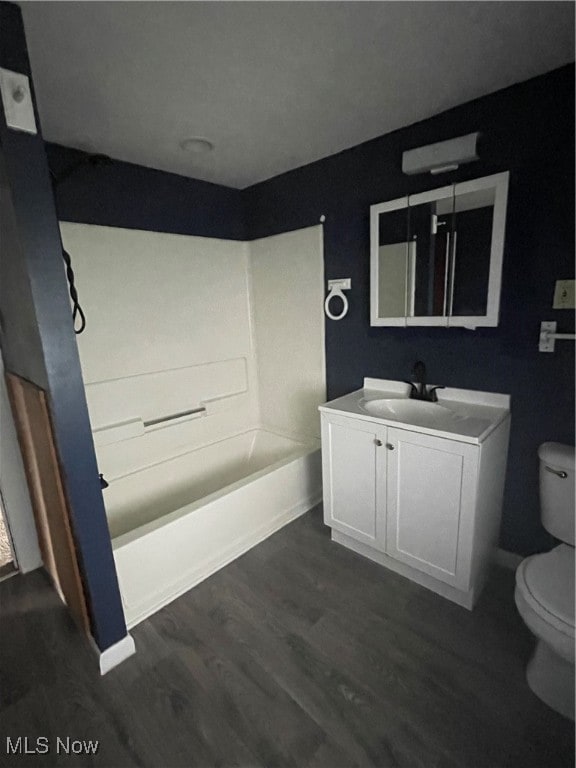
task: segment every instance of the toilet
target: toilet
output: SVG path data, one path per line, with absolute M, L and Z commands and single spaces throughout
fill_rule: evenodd
M 574 601 L 575 597 L 574 551 L 575 537 L 575 447 L 549 442 L 541 445 L 538 452 L 540 463 L 540 504 L 542 524 L 561 543 L 549 552 L 534 555 L 523 560 L 516 572 L 515 602 L 524 621 L 537 640 L 536 649 L 527 667 L 527 682 L 532 691 L 549 706 L 566 717 L 574 719 L 575 627 Z

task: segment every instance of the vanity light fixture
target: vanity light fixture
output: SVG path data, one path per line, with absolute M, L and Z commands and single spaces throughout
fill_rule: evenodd
M 403 152 L 402 159 L 402 169 L 404 173 L 410 175 L 427 172 L 438 174 L 449 171 L 456 170 L 461 164 L 473 161 L 478 159 L 477 148 L 479 133 L 475 132 L 467 135 L 417 148 Z

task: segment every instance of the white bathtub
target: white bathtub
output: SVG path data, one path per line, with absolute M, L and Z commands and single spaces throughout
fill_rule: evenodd
M 263 430 L 251 430 L 113 480 L 104 494 L 120 587 L 128 628 L 133 626 L 177 597 L 319 502 L 322 494 L 319 441 L 308 439 L 297 441 Z

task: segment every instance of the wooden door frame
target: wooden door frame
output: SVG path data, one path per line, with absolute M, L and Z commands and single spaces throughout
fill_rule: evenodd
M 48 399 L 44 390 L 20 376 L 7 372 L 6 380 L 25 469 L 44 565 L 58 593 L 69 609 L 75 621 L 84 633 L 91 637 L 91 621 L 71 522 L 70 513 L 57 450 L 55 443 Z

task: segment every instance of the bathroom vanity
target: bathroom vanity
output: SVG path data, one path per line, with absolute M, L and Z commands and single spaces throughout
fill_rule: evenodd
M 448 388 L 437 391 L 437 403 L 409 399 L 409 383 L 365 378 L 363 388 L 321 406 L 324 520 L 331 528 L 333 540 L 471 610 L 479 595 L 498 539 L 506 466 L 510 419 L 510 396 Z

